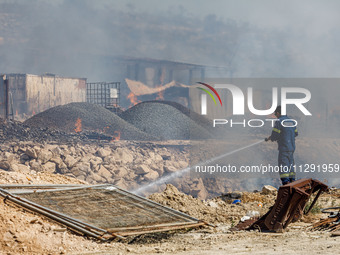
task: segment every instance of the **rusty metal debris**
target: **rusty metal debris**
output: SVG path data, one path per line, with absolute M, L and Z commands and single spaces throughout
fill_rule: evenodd
M 249 224 L 242 223 L 242 227 L 249 230 L 254 229 L 258 229 L 262 231 L 282 232 L 290 223 L 298 221 L 302 216 L 304 214 L 308 214 L 312 208 L 315 204 L 321 193 L 327 190 L 328 186 L 319 181 L 309 178 L 311 179 L 301 179 L 292 183 L 284 185 L 279 188 L 277 198 L 275 203 L 268 212 L 255 222 L 249 220 Z M 314 192 L 318 192 L 315 197 L 313 201 L 306 212 L 304 210 L 308 201 L 311 196 Z
M 327 213 L 329 214 L 328 218 L 324 219 L 322 219 L 318 222 L 313 224 L 311 228 L 312 231 L 322 231 L 320 230 L 332 232 L 338 230 L 340 230 L 340 207 L 332 207 L 330 208 L 325 208 L 320 211 L 323 213 Z
M 108 184 L 106 185 L 94 185 L 90 186 L 84 185 L 36 185 L 31 187 L 28 185 L 0 185 L 0 194 L 6 200 L 50 218 L 68 227 L 69 229 L 87 236 L 96 238 L 102 241 L 109 241 L 118 238 L 122 239 L 127 236 L 166 231 L 187 228 L 192 228 L 209 224 L 190 216 L 159 204 L 143 197 L 138 196 L 114 186 Z

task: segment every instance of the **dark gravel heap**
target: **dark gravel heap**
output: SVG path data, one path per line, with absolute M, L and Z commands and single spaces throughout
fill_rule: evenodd
M 166 104 L 171 106 L 182 112 L 182 113 L 186 115 L 196 122 L 196 123 L 209 130 L 211 130 L 212 125 L 212 121 L 205 117 L 176 102 L 166 101 L 148 101 L 150 102 L 154 102 Z
M 149 101 L 140 103 L 122 113 L 120 116 L 125 120 L 146 133 L 154 135 L 166 140 L 169 139 L 174 140 L 197 139 L 204 139 L 211 138 L 211 134 L 204 128 L 181 111 L 169 104 L 162 101 Z
M 75 133 L 75 124 L 78 118 L 81 118 L 82 130 L 89 131 L 96 131 L 100 133 L 104 133 L 111 136 L 115 136 L 119 130 L 121 139 L 128 140 L 158 140 L 157 135 L 147 134 L 125 121 L 110 111 L 100 106 L 88 103 L 80 102 L 78 103 L 72 103 L 51 108 L 32 117 L 23 123 L 31 127 L 47 128 L 68 132 Z
M 83 141 L 88 139 L 85 134 L 70 134 L 62 131 L 56 130 L 51 130 L 45 127 L 45 128 L 34 127 L 32 128 L 17 121 L 10 121 L 12 120 L 5 121 L 0 118 L 0 142 L 17 140 L 18 141 L 31 141 L 40 142 L 49 141 L 72 142 L 78 142 Z

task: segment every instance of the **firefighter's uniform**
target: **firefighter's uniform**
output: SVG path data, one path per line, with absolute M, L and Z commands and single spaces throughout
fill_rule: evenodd
M 280 177 L 283 185 L 291 182 L 295 181 L 295 174 L 294 159 L 293 155 L 295 150 L 295 138 L 298 134 L 297 127 L 293 125 L 297 124 L 286 116 L 282 114 L 275 123 L 271 136 L 271 141 L 278 141 L 278 148 L 279 152 L 278 159 L 278 164 L 280 168 Z M 281 124 L 283 120 L 283 125 Z

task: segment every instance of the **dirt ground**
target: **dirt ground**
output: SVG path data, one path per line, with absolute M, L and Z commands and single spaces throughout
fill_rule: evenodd
M 106 254 L 199 254 L 304 254 L 339 254 L 340 246 L 340 237 L 332 237 L 330 232 L 310 230 L 311 224 L 328 216 L 319 212 L 319 208 L 340 206 L 340 191 L 334 190 L 330 193 L 324 194 L 320 197 L 316 206 L 315 214 L 304 216 L 300 221 L 290 225 L 283 233 L 266 233 L 243 231 L 233 232 L 229 229 L 236 225 L 243 216 L 252 211 L 258 211 L 262 216 L 275 201 L 276 192 L 265 194 L 261 192 L 231 192 L 235 195 L 239 195 L 242 202 L 238 204 L 233 204 L 225 197 L 218 197 L 207 200 L 201 200 L 180 192 L 174 185 L 167 185 L 164 191 L 149 195 L 150 199 L 216 225 L 216 227 L 204 227 L 199 229 L 187 230 L 135 237 L 120 242 L 102 243 L 76 234 L 64 227 L 46 218 L 23 209 L 0 199 L 0 255 L 5 254 Z M 45 172 L 29 173 L 0 170 L 0 184 L 83 184 L 87 182 L 68 176 Z
M 167 189 L 161 193 L 153 194 L 150 198 L 167 205 L 186 212 L 202 219 L 210 220 L 216 227 L 205 227 L 200 229 L 137 237 L 123 242 L 100 243 L 83 237 L 71 232 L 64 227 L 55 223 L 50 220 L 17 207 L 9 202 L 0 201 L 0 254 L 122 254 L 231 254 L 286 254 L 290 253 L 299 254 L 337 254 L 340 249 L 339 237 L 331 237 L 331 233 L 322 231 L 316 232 L 310 231 L 311 223 L 318 221 L 321 217 L 326 218 L 324 214 L 313 214 L 304 218 L 299 222 L 290 225 L 284 233 L 266 233 L 243 231 L 233 232 L 229 230 L 248 210 L 259 210 L 262 214 L 271 205 L 267 202 L 272 201 L 273 194 L 265 195 L 258 193 L 243 193 L 245 204 L 231 205 L 218 198 L 206 201 L 202 201 L 179 192 L 174 186 L 168 185 Z M 322 207 L 340 205 L 339 193 L 334 190 L 332 194 L 325 194 L 321 197 L 317 206 Z M 79 183 L 77 179 L 61 176 L 52 179 L 51 174 L 41 174 L 38 183 Z M 258 202 L 263 202 L 263 208 L 259 208 Z

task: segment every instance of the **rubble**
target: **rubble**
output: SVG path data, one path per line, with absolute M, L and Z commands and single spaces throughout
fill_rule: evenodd
M 249 210 L 256 208 L 263 214 L 271 204 L 267 204 L 264 208 L 258 208 L 257 203 L 255 202 L 250 202 L 247 204 L 242 203 L 238 205 L 233 204 L 225 202 L 220 198 L 215 198 L 210 200 L 204 201 L 181 192 L 174 186 L 172 184 L 168 184 L 163 192 L 151 194 L 148 198 L 156 202 L 188 214 L 193 217 L 198 218 L 213 224 L 230 223 L 240 220 Z
M 261 193 L 265 195 L 271 194 L 276 195 L 277 192 L 277 188 L 274 187 L 270 185 L 267 185 L 263 186 Z

